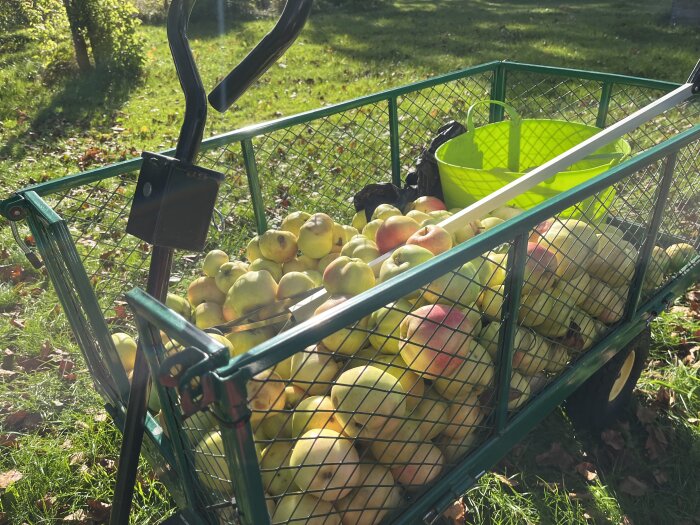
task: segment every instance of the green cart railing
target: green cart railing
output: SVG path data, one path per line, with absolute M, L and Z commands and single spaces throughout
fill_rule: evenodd
M 129 385 L 109 333 L 134 327 L 134 319 L 155 380 L 169 350 L 194 346 L 210 357 L 198 372 L 195 390 L 204 389 L 214 402 L 210 407 L 222 436 L 222 450 L 198 447 L 206 427 L 183 417 L 182 399 L 189 391 L 185 384 L 178 391 L 154 380 L 163 410 L 160 419 L 149 413 L 144 453 L 172 494 L 186 522 L 268 524 L 268 504 L 279 503 L 281 494 L 266 497 L 262 479 L 283 469 L 261 469 L 255 448 L 291 440 L 285 436 L 255 437 L 246 398 L 250 379 L 348 325 L 364 331 L 363 318 L 408 294 L 423 293 L 427 284 L 496 248 L 508 253 L 500 327 L 491 341 L 481 341 L 494 348 L 493 379 L 475 403 L 484 414 L 475 427 L 449 460 L 444 452 L 438 476 L 424 487 L 400 488 L 401 504 L 389 512 L 381 523 L 429 523 L 542 418 L 626 352 L 652 319 L 700 277 L 700 261 L 697 256 L 653 285 L 643 287 L 654 247 L 683 242 L 700 248 L 700 118 L 697 98 L 669 111 L 624 137 L 632 147 L 632 157 L 614 168 L 346 302 L 332 312 L 322 314 L 276 336 L 243 355 L 229 359 L 224 347 L 139 290 L 132 290 L 125 296 L 136 317 L 124 316 L 124 293 L 145 284 L 149 247 L 124 232 L 140 158 L 24 188 L 0 204 L 0 212 L 11 221 L 26 221 L 97 386 L 117 426 L 123 428 Z M 323 211 L 346 223 L 354 213 L 350 198 L 369 182 L 400 182 L 415 158 L 444 122 L 463 119 L 470 104 L 483 99 L 507 101 L 525 118 L 559 119 L 606 127 L 675 88 L 676 84 L 623 76 L 508 62 L 493 62 L 325 108 L 241 129 L 203 141 L 200 164 L 226 173 L 217 203 L 217 227 L 210 232 L 209 245 L 242 257 L 247 239 L 279 224 L 284 215 L 298 209 Z M 624 293 L 624 311 L 617 322 L 598 326 L 589 346 L 569 351 L 566 365 L 555 374 L 541 375 L 538 392 L 517 408 L 509 395 L 527 244 L 534 227 L 566 209 L 596 201 L 612 187 L 616 191 L 605 220 L 620 229 L 635 248 L 634 273 Z M 196 273 L 201 254 L 179 253 L 173 270 L 172 289 L 180 292 Z M 502 111 L 495 105 L 476 112 L 477 125 L 503 119 Z M 331 511 L 318 511 L 318 523 L 334 523 Z M 340 373 L 348 365 L 347 356 L 332 355 Z M 289 410 L 270 410 L 268 416 L 289 417 Z M 468 423 L 454 423 L 458 434 Z M 480 382 L 478 377 L 465 382 L 468 387 Z

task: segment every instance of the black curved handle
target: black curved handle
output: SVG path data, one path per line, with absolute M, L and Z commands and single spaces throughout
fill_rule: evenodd
M 206 93 L 189 45 L 186 33 L 191 9 L 194 2 L 189 0 L 172 0 L 168 13 L 167 22 L 167 34 L 171 52 L 181 86 L 185 96 L 186 105 L 184 118 L 177 144 L 175 157 L 180 160 L 189 163 L 193 162 L 199 149 L 202 138 L 207 116 L 207 106 Z
M 303 28 L 309 15 L 312 5 L 312 0 L 287 0 L 283 11 L 276 25 L 244 59 L 241 63 L 232 70 L 211 92 L 208 97 L 210 103 L 218 112 L 224 112 L 289 48 Z

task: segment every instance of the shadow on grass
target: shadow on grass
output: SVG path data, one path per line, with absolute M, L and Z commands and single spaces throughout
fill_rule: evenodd
M 506 59 L 572 67 L 590 68 L 593 63 L 610 72 L 634 74 L 643 70 L 649 75 L 648 65 L 666 50 L 687 46 L 689 37 L 697 43 L 698 37 L 686 29 L 672 27 L 669 23 L 670 11 L 657 10 L 655 16 L 639 16 L 634 14 L 640 3 L 625 0 L 604 2 L 589 0 L 567 5 L 553 0 L 535 3 L 524 0 L 508 0 L 503 2 L 447 0 L 437 3 L 416 1 L 392 2 L 368 11 L 345 9 L 328 14 L 316 13 L 303 36 L 317 42 L 333 43 L 333 50 L 356 59 L 396 67 L 403 61 L 422 66 L 429 71 L 442 73 L 446 55 L 463 61 L 463 65 Z M 661 72 L 664 68 L 658 65 L 655 70 Z M 678 72 L 680 78 L 688 71 Z M 646 56 L 647 49 L 654 56 Z M 615 48 L 625 52 L 614 53 Z
M 84 75 L 71 75 L 63 79 L 60 86 L 46 103 L 33 117 L 28 126 L 23 126 L 21 131 L 8 137 L 0 149 L 0 160 L 11 158 L 16 159 L 25 158 L 34 143 L 44 143 L 73 136 L 81 136 L 89 133 L 97 127 L 112 122 L 114 115 L 128 99 L 132 90 L 139 84 L 139 80 L 107 74 L 100 71 L 93 71 Z
M 663 523 L 696 524 L 700 499 L 700 434 L 680 419 L 660 409 L 653 421 L 641 422 L 633 409 L 629 409 L 615 426 L 599 436 L 576 430 L 560 409 L 550 415 L 503 459 L 495 471 L 512 481 L 512 486 L 503 488 L 501 492 L 516 492 L 523 502 L 523 513 L 538 518 L 536 523 L 576 523 L 654 525 Z M 470 501 L 481 507 L 469 515 L 466 523 L 489 523 L 503 518 L 503 510 L 494 507 L 494 489 L 483 495 L 475 488 Z M 631 406 L 643 406 L 643 395 L 636 393 Z M 594 480 L 584 480 L 585 469 L 597 474 Z M 552 454 L 552 446 L 559 443 L 563 452 Z

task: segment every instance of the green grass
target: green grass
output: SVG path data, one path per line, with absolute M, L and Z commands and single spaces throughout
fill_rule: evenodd
M 207 135 L 341 101 L 490 60 L 505 59 L 642 76 L 680 82 L 686 78 L 697 58 L 700 40 L 693 28 L 668 26 L 671 1 L 561 2 L 498 2 L 449 0 L 439 3 L 400 1 L 376 7 L 315 12 L 295 47 L 254 86 L 225 116 L 211 111 Z M 663 455 L 651 460 L 644 449 L 648 432 L 630 411 L 628 424 L 618 428 L 626 440 L 625 452 L 618 455 L 594 436 L 579 435 L 560 411 L 553 413 L 491 473 L 484 476 L 465 498 L 470 523 L 621 523 L 625 516 L 636 524 L 697 522 L 700 452 L 698 368 L 678 364 L 678 355 L 700 326 L 677 310 L 654 324 L 654 360 L 642 379 L 634 402 L 650 406 L 662 386 L 675 392 L 675 404 L 660 411 L 656 425 L 671 437 Z M 0 473 L 16 468 L 25 476 L 0 495 L 0 511 L 10 523 L 50 523 L 79 510 L 89 511 L 88 500 L 110 502 L 114 481 L 114 466 L 120 440 L 118 432 L 101 417 L 101 403 L 63 315 L 56 309 L 57 299 L 42 270 L 20 284 L 0 283 L 0 348 L 13 351 L 15 363 L 41 355 L 43 343 L 67 352 L 75 367 L 75 381 L 60 378 L 57 359 L 44 370 L 15 368 L 16 376 L 0 378 L 0 434 L 19 437 L 13 448 L 0 445 Z M 146 42 L 147 66 L 143 80 L 130 84 L 94 75 L 78 79 L 72 70 L 40 71 L 31 60 L 35 50 L 18 36 L 17 45 L 0 51 L 0 168 L 6 194 L 25 184 L 132 157 L 144 149 L 164 149 L 174 146 L 184 105 L 161 26 L 143 25 L 140 30 Z M 222 36 L 201 23 L 192 28 L 192 44 L 206 86 L 211 86 L 269 30 L 273 22 L 265 19 L 233 22 Z M 156 523 L 173 509 L 164 487 L 151 479 L 144 463 L 132 523 Z M 588 483 L 571 468 L 564 471 L 539 465 L 535 458 L 555 442 L 561 442 L 577 463 L 588 460 L 596 465 L 599 478 Z M 0 265 L 26 264 L 3 221 L 0 230 L 0 251 L 10 251 Z M 8 430 L 6 416 L 22 411 L 41 414 L 41 423 L 26 429 Z M 647 484 L 649 491 L 643 498 L 626 494 L 621 485 L 630 474 Z M 121 280 L 106 280 L 107 292 L 124 292 Z M 659 484 L 653 472 L 661 470 L 668 481 Z

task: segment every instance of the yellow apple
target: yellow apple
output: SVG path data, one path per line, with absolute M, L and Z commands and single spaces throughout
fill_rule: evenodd
M 237 356 L 242 354 L 273 337 L 275 333 L 273 329 L 269 327 L 263 327 L 255 329 L 237 332 L 230 332 L 225 337 L 233 347 L 231 357 Z
M 225 295 L 239 277 L 248 271 L 249 265 L 241 261 L 230 261 L 221 265 L 215 277 L 216 285 Z
M 290 463 L 292 448 L 292 443 L 287 441 L 274 441 L 263 450 L 260 465 L 260 469 L 264 490 L 269 494 L 273 496 L 278 496 L 298 490 L 294 482 L 294 477 L 297 471 L 291 468 Z
M 279 230 L 268 230 L 260 236 L 258 243 L 262 256 L 265 258 L 280 264 L 292 260 L 297 254 L 297 239 L 295 235 L 289 231 Z
M 259 236 L 257 235 L 251 239 L 247 245 L 246 250 L 246 256 L 250 264 L 262 256 L 259 246 Z
M 384 203 L 377 206 L 374 211 L 372 215 L 372 220 L 380 219 L 385 220 L 392 216 L 398 216 L 402 215 L 401 211 L 396 207 L 389 204 Z
M 359 477 L 358 486 L 352 488 L 351 492 L 345 497 L 335 502 L 334 506 L 341 513 L 343 525 L 378 525 L 388 512 L 399 507 L 402 503 L 402 498 L 400 490 L 396 484 L 390 471 L 382 465 L 362 462 L 359 466 Z
M 211 250 L 206 255 L 203 262 L 203 273 L 209 277 L 215 277 L 221 265 L 229 261 L 228 255 L 223 250 Z
M 335 409 L 329 396 L 311 396 L 302 400 L 297 406 L 292 417 L 292 437 L 296 438 L 312 429 L 316 429 L 329 428 L 339 433 L 343 434 L 343 425 L 335 418 Z
M 263 270 L 261 271 L 250 271 L 240 277 L 229 290 L 225 299 L 225 304 L 241 315 L 243 315 L 256 309 L 273 303 L 276 299 L 277 290 L 278 286 L 273 277 L 269 272 Z
M 192 317 L 192 308 L 188 300 L 173 293 L 168 293 L 166 299 L 166 306 L 174 311 L 179 314 L 188 321 L 191 321 Z
M 290 465 L 297 469 L 294 480 L 299 488 L 303 491 L 311 491 L 324 501 L 334 502 L 349 495 L 353 486 L 357 486 L 359 477 L 359 456 L 350 439 L 343 437 L 339 432 L 326 428 L 324 429 L 312 429 L 300 436 L 294 445 L 291 456 Z
M 252 378 L 247 382 L 248 404 L 252 412 L 250 419 L 251 425 L 255 426 L 263 420 L 269 412 L 278 412 L 285 409 L 285 386 L 283 381 L 276 373 L 269 370 L 265 370 Z
M 289 272 L 282 276 L 282 277 L 279 281 L 277 292 L 277 299 L 280 300 L 291 297 L 312 289 L 315 287 L 313 280 L 306 274 L 299 272 Z
M 278 283 L 283 275 L 283 270 L 281 264 L 266 258 L 260 257 L 250 264 L 248 269 L 249 273 L 252 272 L 267 271 L 273 278 Z
M 303 211 L 295 211 L 286 216 L 281 223 L 280 230 L 291 232 L 295 237 L 299 236 L 300 227 L 312 216 L 308 213 Z
M 330 502 L 321 500 L 309 494 L 286 494 L 278 502 L 272 518 L 272 525 L 341 525 L 341 517 Z
M 204 302 L 210 302 L 222 304 L 227 296 L 217 287 L 215 279 L 212 277 L 200 277 L 191 282 L 188 288 L 187 296 L 189 302 L 192 307 L 195 307 Z
M 319 259 L 329 254 L 333 246 L 333 228 L 334 222 L 328 215 L 321 213 L 316 213 L 309 218 L 300 228 L 297 242 L 298 248 L 303 254 L 315 259 Z
M 367 223 L 362 230 L 362 235 L 371 241 L 376 242 L 376 234 L 379 227 L 383 224 L 384 220 L 380 219 L 375 219 Z
M 125 333 L 118 332 L 111 335 L 111 337 L 122 365 L 127 373 L 133 370 L 136 356 L 137 344 L 135 340 L 129 335 Z
M 291 367 L 291 375 L 290 379 L 293 384 L 299 388 L 303 389 L 308 395 L 324 395 L 329 391 L 338 372 L 339 368 L 338 364 L 333 360 L 332 355 L 326 352 L 320 351 L 315 347 L 310 347 L 305 350 L 297 353 L 292 356 Z
M 368 221 L 365 213 L 364 209 L 355 213 L 351 222 L 351 225 L 359 231 L 361 232 Z
M 369 319 L 366 317 L 351 326 L 343 328 L 322 339 L 322 343 L 324 347 L 333 352 L 351 356 L 353 355 L 367 344 L 367 330 Z M 316 309 L 315 314 L 316 316 L 340 304 L 349 298 L 345 296 L 336 296 L 327 300 Z
M 323 276 L 324 285 L 327 291 L 333 295 L 357 295 L 373 287 L 375 283 L 375 278 L 374 273 L 367 263 L 360 259 L 343 256 L 339 256 L 326 267 Z
M 215 303 L 205 302 L 198 305 L 195 309 L 194 313 L 195 323 L 198 328 L 203 329 L 209 328 L 213 326 L 219 325 L 225 322 L 221 304 Z

